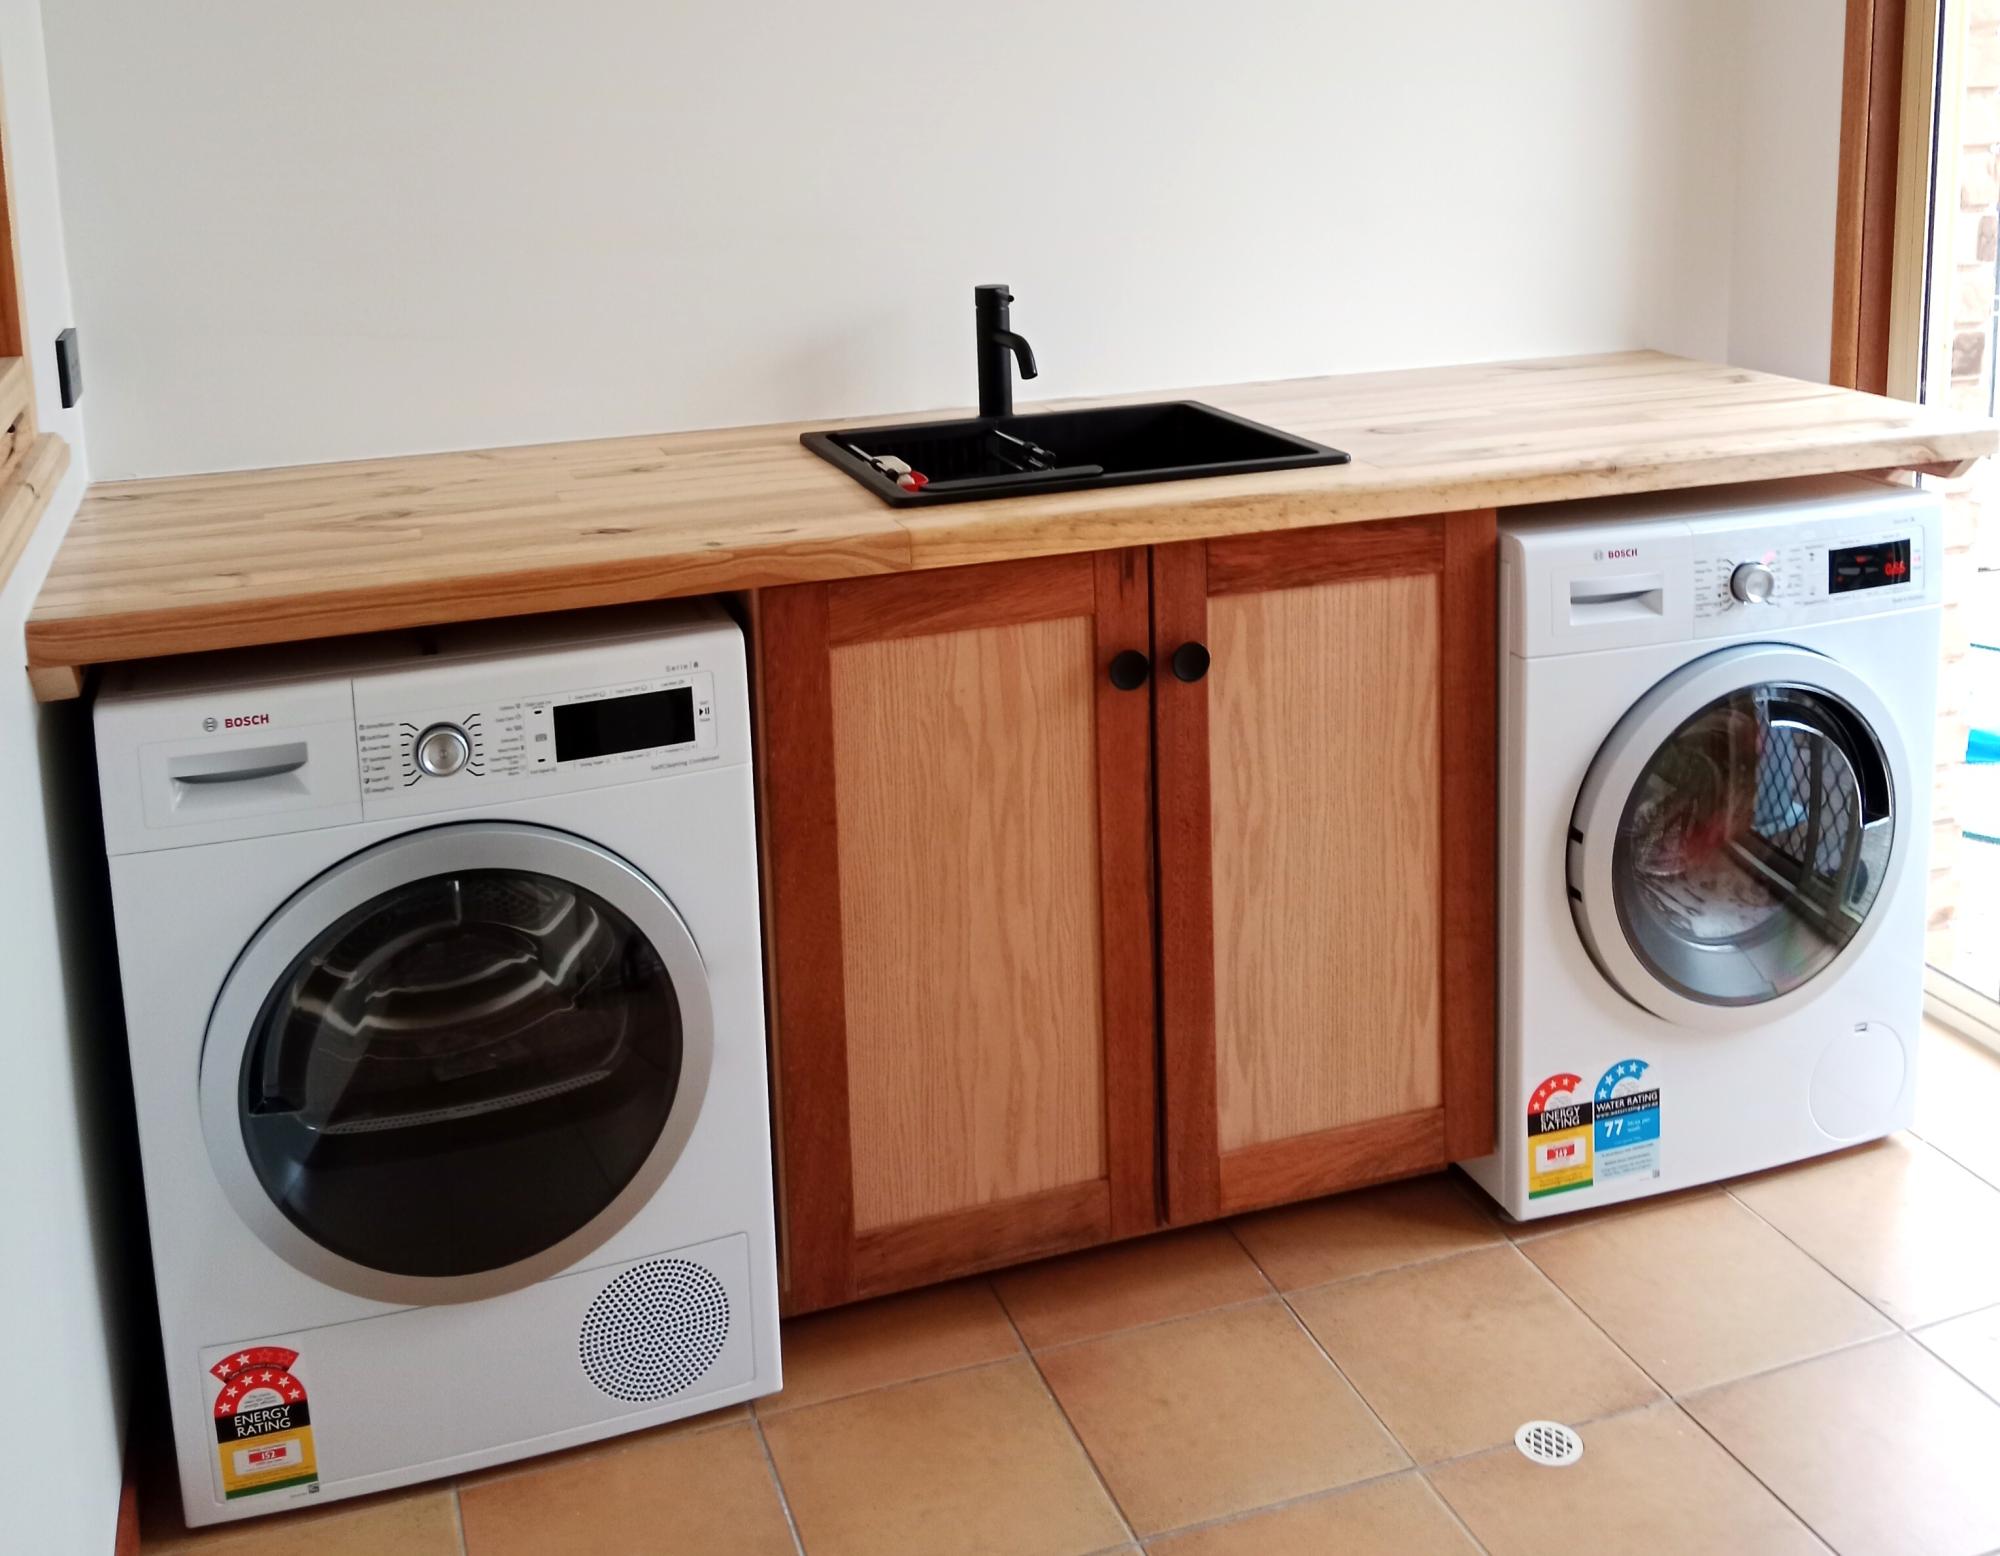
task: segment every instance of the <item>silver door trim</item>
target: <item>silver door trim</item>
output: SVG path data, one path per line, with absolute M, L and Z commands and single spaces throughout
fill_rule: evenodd
M 202 1046 L 198 1080 L 200 1113 L 210 1161 L 229 1203 L 258 1238 L 285 1262 L 331 1287 L 384 1302 L 425 1305 L 477 1300 L 531 1285 L 568 1267 L 610 1239 L 654 1196 L 683 1152 L 706 1097 L 713 1060 L 714 1019 L 707 971 L 692 935 L 666 895 L 633 865 L 592 841 L 550 828 L 511 822 L 446 823 L 388 839 L 336 863 L 298 891 L 261 926 L 233 965 L 212 1010 Z M 661 1134 L 637 1173 L 597 1216 L 549 1248 L 509 1265 L 459 1276 L 413 1276 L 379 1270 L 333 1253 L 300 1229 L 267 1194 L 249 1158 L 240 1123 L 239 1078 L 253 1025 L 271 991 L 309 944 L 343 915 L 394 889 L 432 876 L 475 869 L 517 869 L 568 881 L 597 895 L 626 915 L 658 952 L 681 1009 L 682 1062 L 678 1088 Z
M 1900 811 L 1912 791 L 1907 755 L 1891 711 L 1865 680 L 1833 659 L 1809 649 L 1777 644 L 1750 644 L 1721 649 L 1679 668 L 1646 692 L 1618 722 L 1591 761 L 1573 810 L 1564 877 L 1572 892 L 1571 913 L 1591 960 L 1619 993 L 1656 1016 L 1683 1027 L 1709 1031 L 1732 1031 L 1763 1025 L 1829 993 L 1852 968 L 1886 915 L 1899 887 L 1913 843 Z M 1659 980 L 1628 944 L 1617 910 L 1612 868 L 1617 828 L 1635 784 L 1661 745 L 1688 719 L 1718 699 L 1771 681 L 1797 685 L 1846 704 L 1867 726 L 1878 744 L 1890 786 L 1891 847 L 1881 888 L 1851 940 L 1826 967 L 1798 987 L 1763 1003 L 1739 1006 L 1716 1005 L 1689 998 Z

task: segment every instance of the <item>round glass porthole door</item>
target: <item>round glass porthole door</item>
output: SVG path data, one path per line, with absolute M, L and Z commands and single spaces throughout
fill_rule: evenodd
M 687 928 L 658 889 L 617 856 L 566 833 L 509 824 L 459 824 L 408 835 L 353 857 L 304 889 L 261 930 L 223 990 L 204 1046 L 202 1088 L 210 1151 L 232 1201 L 267 1244 L 293 1264 L 336 1286 L 394 1300 L 448 1300 L 509 1290 L 565 1266 L 613 1233 L 658 1186 L 684 1142 L 706 1084 L 712 1039 L 705 976 Z
M 1775 1005 L 1804 998 L 1872 929 L 1897 859 L 1896 788 L 1883 732 L 1889 721 L 1871 693 L 1840 666 L 1805 651 L 1759 647 L 1714 655 L 1662 683 L 1620 725 L 1599 755 L 1578 804 L 1569 847 L 1570 906 L 1596 961 L 1628 997 L 1662 1015 L 1708 1025 L 1729 1025 L 1732 1011 L 1768 1017 Z

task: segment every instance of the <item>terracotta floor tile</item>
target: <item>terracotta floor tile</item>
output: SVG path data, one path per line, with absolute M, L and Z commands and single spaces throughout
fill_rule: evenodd
M 1594 1556 L 1714 1556 L 1724 1553 L 1764 1556 L 1804 1556 L 1826 1549 L 1804 1525 L 1670 1401 L 1655 1407 L 1582 1426 L 1585 1454 L 1572 1466 L 1554 1468 L 1533 1464 L 1510 1445 L 1430 1471 L 1432 1482 L 1493 1556 L 1547 1556 L 1553 1550 L 1588 1551 Z
M 2000 1408 L 1912 1340 L 1898 1336 L 1694 1395 L 1682 1403 L 1718 1441 L 1843 1556 L 1976 1556 L 2000 1545 Z
M 1899 1137 L 1869 1147 L 1740 1182 L 1731 1192 L 1905 1328 L 1927 1324 L 2000 1301 L 2000 1192 L 1922 1142 Z
M 2000 1055 L 1933 1023 L 1925 1023 L 1918 1067 L 1915 1133 L 1991 1185 L 2000 1187 L 2000 1094 Z
M 576 1447 L 534 1457 L 511 1461 L 458 1477 L 457 1484 L 462 1487 L 477 1486 L 610 1453 L 626 1451 L 663 1437 L 702 1431 L 734 1422 L 747 1422 L 751 1416 L 748 1404 L 738 1404 L 677 1421 L 580 1445 Z
M 786 1321 L 780 1340 L 785 1389 L 756 1403 L 762 1417 L 820 1401 L 1018 1355 L 1022 1345 L 990 1285 L 981 1278 L 921 1290 Z
M 1265 1296 L 1271 1289 L 1259 1270 L 1224 1226 L 1206 1226 L 1133 1240 L 1004 1272 L 993 1278 L 996 1291 L 1030 1347 L 1054 1345 Z
M 1361 1393 L 1418 1461 L 1427 1463 L 1508 1442 L 1522 1421 L 1539 1418 L 1578 1422 L 1653 1401 L 1660 1391 L 1513 1247 L 1503 1246 L 1301 1293 L 1291 1299 L 1296 1310 Z
M 1978 1311 L 1916 1332 L 1914 1338 L 1995 1400 L 2000 1402 L 2000 1305 Z
M 282 1550 L 317 1556 L 378 1556 L 387 1551 L 400 1556 L 460 1556 L 458 1520 L 451 1490 L 427 1486 L 406 1492 L 394 1492 L 309 1511 L 297 1511 L 189 1532 L 174 1518 L 170 1526 L 152 1525 L 159 1533 L 149 1534 L 142 1520 L 142 1551 L 207 1556 L 240 1556 Z
M 1640 1214 L 1595 1223 L 1523 1244 L 1523 1251 L 1669 1393 L 1685 1393 L 1894 1331 L 1889 1322 L 1759 1217 L 1726 1195 L 1695 1198 Z
M 461 1490 L 466 1556 L 668 1556 L 697 1551 L 706 1556 L 792 1556 L 794 1548 L 780 1499 L 753 1425 L 741 1422 L 702 1432 L 658 1435 L 625 1452 L 600 1455 Z
M 1146 1536 L 1386 1473 L 1409 1462 L 1279 1302 L 1275 1299 L 1109 1336 L 1045 1353 L 1040 1359 L 1048 1381 L 1137 1532 Z
M 1148 1545 L 1149 1556 L 1477 1556 L 1477 1548 L 1422 1477 L 1413 1472 L 1191 1532 L 1155 1540 Z
M 1075 1556 L 1117 1545 L 1130 1536 L 1031 1364 L 1023 1360 L 956 1373 L 787 1412 L 765 1424 L 767 1439 L 803 1542 L 813 1556 Z
M 1504 1241 L 1505 1233 L 1473 1196 L 1476 1191 L 1442 1174 L 1240 1217 L 1233 1223 L 1236 1233 L 1277 1287 L 1290 1291 Z

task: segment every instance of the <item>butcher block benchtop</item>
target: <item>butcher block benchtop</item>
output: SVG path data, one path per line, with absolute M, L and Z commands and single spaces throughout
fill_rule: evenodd
M 1850 470 L 1915 468 L 1956 474 L 2000 443 L 1992 422 L 1820 385 L 1648 352 L 1399 371 L 1126 396 L 1123 401 L 1195 398 L 1351 452 L 1351 464 L 895 511 L 797 443 L 801 425 L 777 425 L 92 485 L 26 624 L 28 665 L 43 696 L 74 694 L 82 667 L 98 663 L 596 605 L 1139 544 L 1608 494 Z

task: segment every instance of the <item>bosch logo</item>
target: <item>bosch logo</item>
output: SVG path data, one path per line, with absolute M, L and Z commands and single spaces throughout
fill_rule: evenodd
M 1639 555 L 1639 548 L 1635 546 L 1600 549 L 1593 553 L 1594 560 L 1600 561 L 1632 559 Z
M 269 725 L 270 715 L 263 713 L 225 717 L 222 721 L 222 727 L 226 729 L 237 729 Z M 205 722 L 205 729 L 214 730 L 215 721 L 210 719 Z
M 203 720 L 203 728 L 204 732 L 211 733 L 215 732 L 219 727 L 219 723 L 217 719 L 211 716 Z

